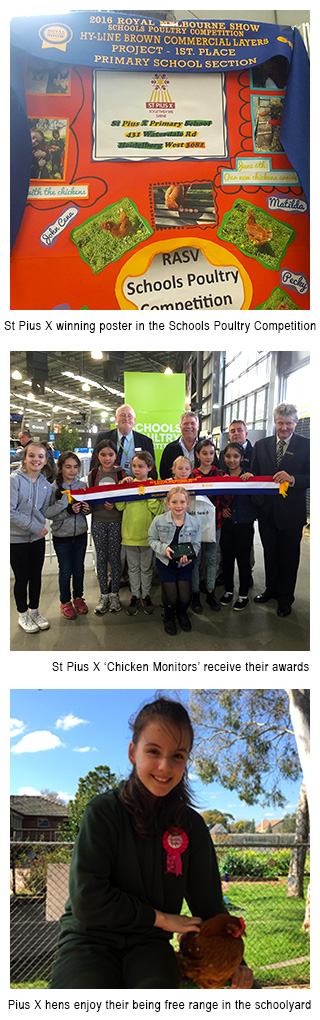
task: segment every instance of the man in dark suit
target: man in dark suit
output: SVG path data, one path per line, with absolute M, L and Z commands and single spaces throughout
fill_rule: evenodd
M 266 579 L 266 590 L 255 597 L 254 601 L 259 604 L 274 598 L 278 600 L 277 616 L 284 617 L 289 615 L 294 598 L 294 592 L 299 563 L 302 532 L 306 519 L 306 491 L 310 485 L 309 472 L 309 440 L 295 434 L 295 429 L 299 418 L 297 409 L 294 405 L 282 403 L 275 408 L 274 417 L 276 435 L 259 440 L 254 447 L 251 469 L 254 475 L 272 475 L 275 481 L 281 483 L 287 481 L 289 485 L 285 499 L 280 495 L 261 497 L 262 501 L 258 509 L 259 530 L 264 552 Z
M 133 409 L 130 405 L 124 404 L 117 408 L 115 416 L 115 428 L 108 431 L 101 431 L 97 435 L 95 447 L 103 440 L 111 440 L 117 446 L 118 456 L 118 462 L 125 471 L 131 472 L 131 468 L 132 460 L 135 454 L 142 450 L 149 451 L 155 461 L 155 455 L 153 443 L 149 437 L 142 433 L 135 431 L 133 427 L 135 423 L 135 413 Z M 156 477 L 156 472 L 152 470 L 152 477 Z M 91 459 L 90 470 L 93 464 L 93 455 Z
M 242 465 L 244 471 L 249 471 L 251 467 L 251 464 L 253 449 L 251 442 L 247 439 L 248 433 L 245 422 L 242 420 L 233 420 L 229 427 L 229 441 L 240 443 L 243 449 L 243 458 Z M 219 466 L 220 470 L 225 471 L 225 467 L 224 454 L 226 447 L 221 452 L 219 458 Z

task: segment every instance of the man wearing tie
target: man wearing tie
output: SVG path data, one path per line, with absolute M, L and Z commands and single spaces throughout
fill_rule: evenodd
M 103 440 L 111 440 L 116 443 L 118 453 L 117 462 L 126 471 L 131 475 L 131 466 L 134 455 L 139 451 L 146 450 L 150 452 L 155 461 L 155 454 L 152 440 L 149 437 L 142 433 L 134 431 L 135 417 L 135 412 L 131 406 L 124 404 L 117 408 L 115 415 L 115 422 L 116 428 L 108 431 L 102 431 L 97 434 L 95 446 Z M 151 477 L 156 477 L 156 473 L 151 472 Z
M 294 405 L 282 403 L 274 409 L 275 435 L 259 440 L 254 447 L 251 470 L 254 475 L 272 475 L 276 483 L 288 482 L 289 487 L 285 499 L 280 495 L 261 497 L 261 504 L 258 508 L 258 516 L 259 530 L 264 552 L 266 590 L 254 597 L 254 602 L 258 604 L 267 602 L 274 597 L 278 600 L 277 616 L 282 617 L 289 616 L 294 598 L 294 592 L 299 563 L 302 532 L 306 519 L 306 491 L 310 485 L 309 468 L 309 440 L 294 433 L 299 417 L 297 409 Z

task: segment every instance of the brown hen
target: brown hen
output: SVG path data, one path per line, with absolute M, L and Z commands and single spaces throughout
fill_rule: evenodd
M 219 914 L 203 923 L 199 932 L 189 932 L 181 937 L 177 958 L 182 976 L 192 981 L 200 988 L 222 988 L 235 971 L 242 961 L 244 952 L 244 944 L 241 936 L 245 934 L 245 925 L 243 919 L 226 914 Z
M 107 221 L 101 224 L 103 230 L 108 230 L 114 237 L 118 238 L 122 238 L 127 236 L 131 232 L 132 228 L 132 224 L 130 220 L 125 213 L 124 209 L 120 209 L 119 223 L 115 223 L 114 221 Z
M 262 226 L 256 222 L 254 215 L 252 210 L 248 209 L 247 218 L 246 228 L 249 239 L 253 244 L 259 246 L 271 240 L 273 233 L 272 229 L 267 230 Z

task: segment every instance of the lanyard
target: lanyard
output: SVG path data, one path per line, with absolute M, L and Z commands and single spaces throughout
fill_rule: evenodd
M 133 443 L 133 436 L 131 433 L 131 436 L 129 446 L 127 450 L 125 448 L 118 435 L 119 448 L 127 457 L 129 459 L 130 450 Z M 129 437 L 122 436 L 121 438 L 123 439 L 127 439 Z

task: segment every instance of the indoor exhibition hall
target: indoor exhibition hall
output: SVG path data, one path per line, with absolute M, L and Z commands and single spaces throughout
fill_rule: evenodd
M 10 386 L 11 584 L 11 647 L 13 651 L 162 653 L 172 663 L 179 652 L 190 652 L 196 662 L 197 653 L 244 652 L 300 653 L 309 649 L 309 559 L 310 513 L 308 462 L 310 427 L 310 358 L 306 351 L 249 351 L 115 351 L 11 352 Z

